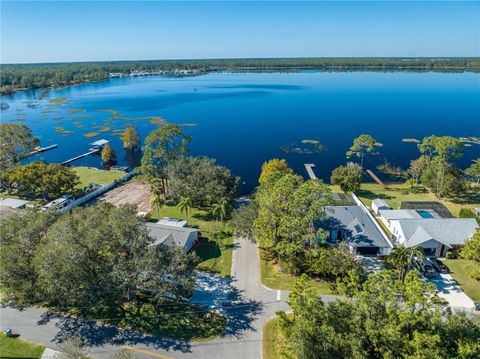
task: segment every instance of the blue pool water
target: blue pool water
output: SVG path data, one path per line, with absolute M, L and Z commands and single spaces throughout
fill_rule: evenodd
M 143 139 L 157 125 L 151 122 L 151 116 L 159 116 L 170 122 L 186 125 L 184 131 L 192 136 L 191 152 L 217 158 L 218 162 L 231 168 L 233 173 L 242 177 L 244 193 L 256 187 L 261 164 L 272 157 L 284 157 L 298 173 L 307 175 L 303 163 L 313 163 L 318 177 L 328 179 L 332 169 L 346 161 L 345 153 L 356 136 L 363 133 L 372 134 L 382 145 L 379 156 L 367 159 L 366 167 L 373 169 L 384 160 L 406 169 L 410 160 L 419 156 L 416 144 L 401 142 L 406 138 L 420 139 L 431 134 L 480 137 L 480 74 L 467 73 L 359 72 L 333 72 L 301 71 L 297 72 L 222 72 L 190 77 L 152 77 L 119 79 L 50 91 L 28 91 L 1 98 L 11 107 L 2 113 L 2 122 L 24 123 L 32 128 L 34 134 L 40 137 L 42 146 L 58 143 L 58 148 L 34 157 L 52 162 L 60 162 L 88 151 L 90 142 L 103 138 L 110 140 L 118 155 L 120 165 L 136 166 L 142 153 L 132 154 L 123 150 L 119 134 L 127 125 L 135 126 Z M 285 154 L 279 148 L 291 144 L 299 144 L 303 140 L 316 140 L 325 146 L 325 152 L 313 154 Z M 480 146 L 465 147 L 465 156 L 457 162 L 463 168 L 467 167 L 472 159 L 480 156 Z M 98 156 L 90 156 L 77 161 L 74 165 L 102 166 Z M 66 97 L 66 102 L 55 106 L 51 99 Z M 88 138 L 83 135 L 97 131 L 99 136 Z M 119 112 L 117 116 L 111 113 L 97 110 L 113 110 Z M 64 133 L 55 132 L 61 127 Z M 79 113 L 71 112 L 81 108 Z
M 429 211 L 421 210 L 417 210 L 417 213 L 423 218 L 434 218 L 434 216 Z

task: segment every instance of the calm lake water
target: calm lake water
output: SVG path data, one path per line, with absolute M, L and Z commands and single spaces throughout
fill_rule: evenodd
M 104 138 L 110 140 L 119 157 L 119 164 L 134 166 L 141 154 L 125 153 L 118 135 L 127 125 L 135 126 L 143 139 L 156 125 L 151 117 L 161 117 L 171 123 L 185 124 L 184 131 L 192 136 L 191 154 L 212 156 L 242 178 L 244 193 L 249 191 L 256 185 L 261 163 L 273 157 L 284 157 L 297 172 L 306 175 L 303 163 L 315 163 L 317 176 L 328 179 L 333 168 L 346 161 L 345 155 L 354 137 L 364 133 L 370 134 L 382 144 L 379 156 L 368 161 L 366 167 L 373 168 L 386 160 L 396 166 L 407 167 L 410 160 L 419 156 L 416 144 L 401 142 L 405 138 L 420 139 L 427 135 L 480 136 L 480 75 L 469 73 L 386 73 L 364 72 L 334 73 L 310 71 L 288 73 L 244 72 L 211 73 L 193 77 L 152 77 L 120 79 L 57 90 L 21 92 L 13 96 L 1 98 L 11 107 L 2 113 L 2 122 L 25 123 L 40 138 L 42 147 L 58 143 L 58 148 L 29 159 L 43 159 L 49 162 L 60 162 L 88 151 L 90 142 Z M 324 152 L 312 154 L 288 154 L 281 151 L 281 146 L 303 147 L 302 140 L 316 140 L 326 147 Z M 458 162 L 461 167 L 467 167 L 472 159 L 480 156 L 480 145 L 466 147 L 465 156 Z M 99 156 L 89 156 L 72 164 L 102 167 Z M 88 138 L 83 135 L 98 131 L 98 136 Z M 98 110 L 113 110 L 119 113 L 102 112 Z

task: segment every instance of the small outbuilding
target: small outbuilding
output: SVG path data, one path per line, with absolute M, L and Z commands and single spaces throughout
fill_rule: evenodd
M 6 198 L 4 199 L 0 199 L 0 206 L 4 207 L 8 207 L 14 209 L 24 209 L 26 206 L 30 201 L 18 199 L 10 198 Z
M 382 199 L 377 198 L 372 201 L 372 203 L 371 207 L 374 213 L 378 215 L 380 210 L 388 210 L 393 209 Z

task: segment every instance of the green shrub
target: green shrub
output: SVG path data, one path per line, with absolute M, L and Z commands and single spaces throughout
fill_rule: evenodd
M 462 218 L 476 218 L 476 217 L 472 210 L 468 208 L 461 208 L 459 212 L 459 217 Z
M 455 253 L 451 251 L 449 251 L 448 253 L 447 251 L 446 258 L 449 259 L 456 259 L 457 257 L 456 253 Z

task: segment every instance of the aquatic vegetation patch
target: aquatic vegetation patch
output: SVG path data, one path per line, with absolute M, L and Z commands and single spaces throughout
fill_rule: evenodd
M 90 132 L 85 134 L 82 136 L 89 138 L 98 136 L 101 133 L 97 132 Z
M 64 127 L 60 126 L 56 126 L 55 128 L 54 126 L 54 130 L 57 134 L 58 133 L 65 135 L 69 135 L 74 133 L 74 131 L 68 130 L 67 131 Z
M 48 104 L 47 105 L 47 106 L 52 107 L 58 107 L 62 105 L 61 103 L 50 103 Z
M 68 109 L 67 112 L 72 114 L 84 112 L 85 110 L 81 108 L 77 108 L 75 109 Z
M 283 153 L 292 154 L 305 154 L 309 155 L 314 154 L 319 154 L 325 152 L 326 148 L 324 145 L 318 142 L 314 143 L 309 142 L 305 143 L 302 141 L 299 143 L 294 143 L 281 146 L 280 149 Z
M 475 144 L 480 145 L 480 138 L 472 136 L 468 137 L 459 137 L 459 139 L 464 145 L 469 143 L 470 144 Z
M 408 172 L 400 167 L 398 165 L 397 167 L 392 165 L 387 161 L 384 162 L 384 163 L 377 166 L 376 168 L 381 172 L 390 176 L 398 178 L 404 179 L 408 178 Z
M 65 118 L 62 116 L 54 116 L 53 119 L 55 120 L 59 120 Z
M 403 137 L 402 142 L 407 143 L 417 143 L 417 144 L 421 142 L 420 140 L 413 138 L 404 138 Z
M 50 110 L 46 109 L 48 110 L 42 110 L 41 113 L 46 113 L 44 114 L 49 113 L 56 112 L 54 110 Z
M 93 116 L 91 115 L 80 115 L 76 117 L 80 119 L 93 118 Z
M 109 132 L 111 129 L 111 127 L 106 126 L 101 128 L 100 132 Z
M 113 115 L 114 116 L 119 116 L 119 112 L 115 110 L 107 109 L 103 109 L 101 110 L 96 110 L 96 112 L 100 112 L 109 113 Z
M 152 124 L 160 126 L 167 124 L 167 121 L 161 117 L 155 116 L 151 116 L 149 122 Z
M 58 104 L 65 103 L 67 101 L 67 97 L 59 97 L 57 98 L 49 99 L 49 102 L 52 103 L 60 103 Z

